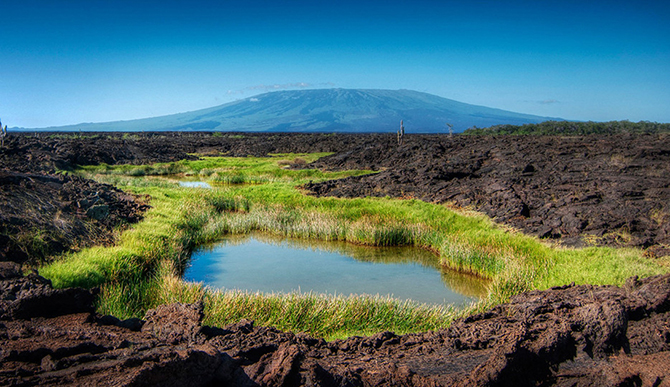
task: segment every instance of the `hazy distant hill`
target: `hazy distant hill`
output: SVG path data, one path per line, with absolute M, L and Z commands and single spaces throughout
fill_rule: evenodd
M 485 127 L 502 124 L 512 124 L 517 125 L 542 122 L 553 118 L 523 114 L 463 103 L 429 94 L 407 90 L 318 89 L 314 90 L 279 91 L 263 94 L 219 106 L 196 111 L 146 119 L 101 123 L 88 123 L 70 126 L 46 128 L 50 130 L 80 131 L 180 131 L 185 130 L 236 131 L 357 132 L 394 132 L 399 128 L 400 119 L 404 120 L 406 131 L 412 133 L 447 132 L 447 123 L 453 124 L 454 132 L 460 132 L 472 126 Z

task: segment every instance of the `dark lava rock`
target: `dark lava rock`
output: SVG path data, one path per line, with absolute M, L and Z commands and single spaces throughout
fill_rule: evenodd
M 91 218 L 97 220 L 102 220 L 106 218 L 109 214 L 110 210 L 108 205 L 94 205 L 96 206 L 92 206 L 86 211 L 86 215 Z
M 96 292 L 79 288 L 53 289 L 50 281 L 36 274 L 31 274 L 26 277 L 22 277 L 15 272 L 8 276 L 7 271 L 3 269 L 4 280 L 0 280 L 0 320 L 27 319 L 38 317 L 51 317 L 68 314 L 84 312 L 90 312 L 94 310 L 93 303 Z
M 319 196 L 355 197 L 376 196 L 411 197 L 431 202 L 443 203 L 448 202 L 463 207 L 472 207 L 501 222 L 542 238 L 551 238 L 570 246 L 598 245 L 650 247 L 659 246 L 651 255 L 667 255 L 670 241 L 670 134 L 565 137 L 549 136 L 448 136 L 409 135 L 402 146 L 395 145 L 392 138 L 370 138 L 352 149 L 323 158 L 307 166 L 331 170 L 380 168 L 377 174 L 309 184 L 304 187 Z
M 628 386 L 666 386 L 670 380 L 670 275 L 640 279 L 633 277 L 621 288 L 613 286 L 567 286 L 515 295 L 511 301 L 483 313 L 455 321 L 449 328 L 431 332 L 398 336 L 390 332 L 327 342 L 304 335 L 282 332 L 272 328 L 258 327 L 246 320 L 223 328 L 201 327 L 202 304 L 171 304 L 148 311 L 142 329 L 130 329 L 117 319 L 92 313 L 90 292 L 70 289 L 70 297 L 59 298 L 46 280 L 36 275 L 19 277 L 16 270 L 4 268 L 10 274 L 0 281 L 3 317 L 0 321 L 0 385 L 92 385 L 136 386 L 140 385 L 195 386 L 227 385 L 232 386 L 482 386 Z M 29 304 L 16 301 L 26 298 L 46 304 L 58 299 L 58 313 L 43 313 Z
M 203 304 L 187 304 L 175 303 L 177 304 L 162 305 L 155 309 L 148 311 L 144 318 L 146 320 L 141 329 L 142 332 L 148 332 L 161 340 L 172 344 L 202 342 L 204 339 L 201 334 L 201 323 L 203 316 Z
M 22 277 L 21 265 L 13 262 L 5 261 L 6 262 L 0 261 L 0 280 L 3 280 Z
M 0 170 L 0 261 L 26 262 L 35 265 L 51 255 L 66 251 L 75 246 L 81 247 L 96 244 L 112 244 L 115 229 L 140 220 L 148 206 L 139 198 L 125 193 L 111 186 L 73 176 L 28 174 L 19 172 Z
M 80 136 L 11 134 L 0 152 L 0 169 L 31 174 L 51 173 L 80 164 L 137 164 L 192 159 L 191 154 L 241 156 L 265 156 L 278 153 L 327 152 L 336 153 L 308 165 L 295 164 L 294 168 L 319 168 L 328 170 L 359 169 L 377 170 L 376 174 L 306 185 L 315 194 L 341 197 L 386 196 L 410 198 L 471 208 L 484 212 L 495 220 L 541 238 L 549 238 L 569 246 L 597 245 L 650 247 L 661 246 L 653 254 L 667 254 L 670 236 L 670 134 L 631 134 L 576 136 L 474 136 L 406 135 L 402 146 L 398 146 L 395 134 L 226 133 L 215 136 L 209 133 L 164 132 L 127 135 L 120 133 L 97 133 Z M 73 205 L 83 207 L 85 213 L 92 205 L 110 205 L 112 215 L 116 206 L 98 200 L 90 189 L 85 197 L 72 197 Z M 17 228 L 19 223 L 32 221 L 20 216 L 1 220 Z M 7 244 L 10 233 L 0 231 L 0 246 Z M 94 218 L 108 220 L 103 212 L 91 211 Z

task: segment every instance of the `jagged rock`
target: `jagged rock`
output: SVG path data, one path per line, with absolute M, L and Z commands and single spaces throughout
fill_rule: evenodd
M 203 316 L 203 303 L 191 304 L 174 303 L 176 304 L 163 305 L 148 311 L 144 318 L 147 321 L 142 326 L 141 331 L 150 333 L 160 340 L 171 344 L 186 343 L 200 343 L 204 342 L 204 338 L 201 332 L 201 323 Z
M 17 277 L 17 269 L 0 265 L 9 274 L 0 279 L 1 306 L 12 311 L 11 319 L 0 320 L 0 385 L 99 385 L 138 386 L 142 385 L 191 386 L 229 385 L 234 386 L 491 386 L 495 385 L 542 386 L 620 385 L 665 386 L 670 382 L 670 275 L 642 279 L 631 277 L 623 287 L 608 286 L 574 285 L 519 294 L 506 303 L 480 314 L 455 321 L 449 328 L 436 331 L 398 336 L 391 332 L 330 342 L 258 326 L 247 320 L 221 328 L 201 327 L 202 304 L 178 304 L 164 305 L 146 313 L 146 323 L 126 324 L 110 316 L 100 316 L 91 311 L 92 297 L 85 306 L 77 298 L 66 297 L 58 300 L 60 313 L 36 313 L 34 306 L 13 308 L 12 302 L 26 297 L 51 303 L 55 294 L 48 281 L 36 275 Z
M 87 210 L 86 215 L 91 218 L 98 220 L 102 220 L 108 217 L 110 213 L 110 207 L 107 205 L 96 205 L 91 207 Z
M 397 152 L 388 139 L 362 139 L 354 148 L 322 158 L 306 167 L 330 170 L 379 168 L 379 173 L 304 185 L 317 196 L 353 197 L 376 196 L 412 197 L 430 202 L 449 202 L 464 207 L 471 206 L 498 221 L 542 238 L 551 238 L 569 246 L 584 246 L 590 243 L 601 245 L 652 247 L 651 256 L 667 256 L 670 238 L 670 135 L 632 135 L 568 137 L 545 136 L 458 136 L 451 138 L 444 136 L 407 136 L 403 152 Z M 636 166 L 622 169 L 611 161 L 613 157 L 633 161 Z
M 15 278 L 20 278 L 22 275 L 21 270 L 21 266 L 15 262 L 7 261 L 4 262 L 0 261 L 0 280 L 3 280 Z
M 31 274 L 26 277 L 17 277 L 15 272 L 0 282 L 0 320 L 27 319 L 38 317 L 52 317 L 69 314 L 87 312 L 94 311 L 93 303 L 96 292 L 80 288 L 52 289 L 50 281 L 36 274 Z

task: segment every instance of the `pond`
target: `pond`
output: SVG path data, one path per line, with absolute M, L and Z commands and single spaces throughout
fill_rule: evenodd
M 188 181 L 180 180 L 178 184 L 182 187 L 193 188 L 212 188 L 212 187 L 209 183 L 202 181 Z
M 203 181 L 201 176 L 196 176 L 174 175 L 165 175 L 160 177 L 163 179 L 177 182 L 181 187 L 190 188 L 201 188 L 210 189 L 214 187 L 233 186 L 240 187 L 257 184 L 259 183 L 248 182 L 232 183 L 229 182 L 213 180 L 207 181 Z
M 423 249 L 407 247 L 364 247 L 341 242 L 330 242 L 272 237 L 264 234 L 257 233 L 243 236 L 230 236 L 216 244 L 204 247 L 194 252 L 184 276 L 185 280 L 200 282 L 218 289 L 234 289 L 267 293 L 309 292 L 344 295 L 361 294 L 391 296 L 399 299 L 431 304 L 466 304 L 486 294 L 486 282 L 478 277 L 441 268 L 435 255 Z
M 176 181 L 181 187 L 192 188 L 204 188 L 211 189 L 212 185 L 209 183 L 204 181 L 198 176 L 173 175 L 166 175 L 159 177 L 162 179 Z

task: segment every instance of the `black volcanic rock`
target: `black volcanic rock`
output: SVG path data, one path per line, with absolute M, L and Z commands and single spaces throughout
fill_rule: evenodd
M 541 238 L 553 239 L 569 246 L 584 246 L 590 243 L 613 246 L 655 247 L 646 251 L 648 257 L 668 256 L 670 240 L 670 200 L 670 136 L 666 134 L 638 135 L 623 134 L 607 136 L 463 136 L 409 135 L 400 147 L 392 136 L 370 138 L 354 147 L 320 159 L 305 167 L 327 170 L 376 169 L 379 173 L 309 184 L 304 187 L 318 196 L 353 197 L 378 196 L 411 197 L 430 202 L 454 204 L 461 207 L 471 207 L 486 214 L 495 220 Z
M 301 333 L 283 332 L 273 328 L 257 326 L 246 320 L 220 328 L 201 326 L 203 304 L 170 304 L 149 310 L 143 328 L 135 329 L 113 317 L 94 314 L 91 293 L 82 289 L 52 290 L 48 281 L 36 275 L 21 277 L 16 274 L 0 280 L 0 309 L 15 311 L 11 316 L 0 315 L 0 385 L 17 386 L 109 385 L 130 386 L 376 386 L 436 387 L 441 386 L 668 386 L 670 361 L 670 275 L 641 279 L 632 276 L 623 287 L 610 286 L 570 285 L 515 295 L 510 301 L 479 314 L 456 320 L 447 328 L 431 332 L 398 335 L 387 331 L 368 337 L 354 337 L 329 342 Z M 58 313 L 44 314 L 33 306 L 51 303 L 58 299 Z

